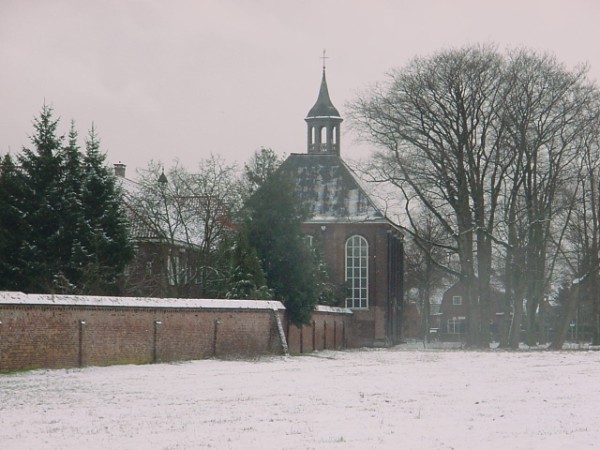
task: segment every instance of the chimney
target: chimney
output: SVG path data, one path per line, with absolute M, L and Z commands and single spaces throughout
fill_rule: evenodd
M 114 172 L 115 176 L 123 178 L 125 178 L 126 170 L 126 165 L 120 162 L 114 164 Z

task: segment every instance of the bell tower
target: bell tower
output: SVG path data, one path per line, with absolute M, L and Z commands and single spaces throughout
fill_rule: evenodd
M 340 125 L 343 120 L 339 113 L 330 100 L 326 79 L 325 50 L 323 53 L 323 71 L 321 84 L 317 100 L 305 119 L 307 123 L 307 128 L 308 154 L 331 154 L 340 155 Z

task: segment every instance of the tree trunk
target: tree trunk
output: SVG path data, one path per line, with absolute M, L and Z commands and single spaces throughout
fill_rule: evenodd
M 572 284 L 569 292 L 567 304 L 564 308 L 560 318 L 558 329 L 550 346 L 550 349 L 555 350 L 561 350 L 565 341 L 570 324 L 574 316 L 578 306 L 579 300 L 580 283 Z
M 509 341 L 510 348 L 514 349 L 518 349 L 520 341 L 520 334 L 522 322 L 523 313 L 523 309 L 522 305 L 523 301 L 522 297 L 519 295 L 515 295 L 512 307 L 513 311 L 510 328 Z

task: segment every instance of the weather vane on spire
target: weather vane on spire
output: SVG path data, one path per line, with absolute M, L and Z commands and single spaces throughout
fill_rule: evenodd
M 321 58 L 323 61 L 323 68 L 324 72 L 326 68 L 326 59 L 330 58 L 326 56 L 326 49 L 323 49 L 323 56 Z

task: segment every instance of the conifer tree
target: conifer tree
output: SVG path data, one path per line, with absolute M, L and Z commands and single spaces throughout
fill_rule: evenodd
M 61 261 L 60 275 L 55 281 L 57 289 L 67 292 L 75 291 L 80 284 L 85 264 L 88 254 L 83 244 L 83 235 L 86 231 L 81 194 L 84 179 L 82 155 L 77 141 L 78 133 L 75 128 L 75 124 L 72 120 L 66 146 L 61 151 L 63 167 L 60 188 L 62 194 L 59 200 L 60 204 L 58 209 L 63 212 L 59 216 L 60 230 L 58 244 L 55 249 L 57 258 Z
M 28 226 L 23 208 L 23 192 L 16 166 L 11 156 L 7 154 L 0 161 L 0 207 L 0 290 L 16 290 L 25 285 L 25 273 L 20 269 L 24 266 L 23 255 L 27 242 L 26 238 Z
M 54 291 L 54 284 L 60 276 L 61 260 L 60 256 L 61 238 L 61 217 L 63 204 L 61 187 L 63 166 L 61 149 L 65 138 L 57 135 L 58 120 L 53 120 L 51 108 L 44 104 L 40 117 L 34 120 L 35 133 L 31 138 L 33 149 L 25 148 L 19 157 L 20 169 L 18 173 L 23 190 L 22 200 L 23 210 L 28 226 L 27 244 L 23 246 L 21 257 L 24 265 L 21 269 L 26 280 L 23 289 L 39 292 Z
M 283 300 L 291 320 L 296 326 L 308 322 L 319 297 L 318 284 L 315 276 L 314 259 L 302 233 L 301 225 L 304 215 L 299 205 L 294 186 L 281 172 L 275 172 L 263 183 L 247 202 L 249 214 L 244 225 L 247 230 L 250 242 L 255 247 L 267 277 L 269 287 L 273 289 L 275 298 Z
M 248 238 L 246 229 L 243 229 L 237 234 L 231 258 L 231 275 L 229 279 L 229 289 L 225 297 L 232 299 L 256 299 L 267 300 L 271 299 L 273 294 L 268 287 L 265 275 L 260 264 L 256 250 L 250 243 Z
M 116 293 L 117 276 L 121 273 L 132 255 L 120 194 L 113 176 L 104 164 L 104 155 L 99 152 L 99 142 L 92 129 L 84 158 L 77 142 L 77 132 L 72 122 L 66 145 L 64 137 L 57 135 L 58 120 L 53 119 L 52 109 L 44 104 L 40 116 L 34 120 L 35 133 L 31 138 L 32 148 L 24 148 L 18 159 L 18 167 L 7 154 L 0 162 L 0 200 L 2 207 L 0 214 L 0 289 L 22 290 L 28 292 L 94 293 L 99 294 Z
M 87 252 L 88 261 L 83 274 L 83 286 L 88 292 L 116 293 L 118 277 L 123 271 L 133 256 L 133 248 L 129 238 L 128 226 L 122 200 L 120 188 L 116 183 L 116 179 L 105 163 L 105 155 L 100 152 L 100 142 L 93 125 L 86 142 L 86 153 L 83 159 L 84 169 L 81 197 L 86 232 L 82 232 L 82 243 Z

